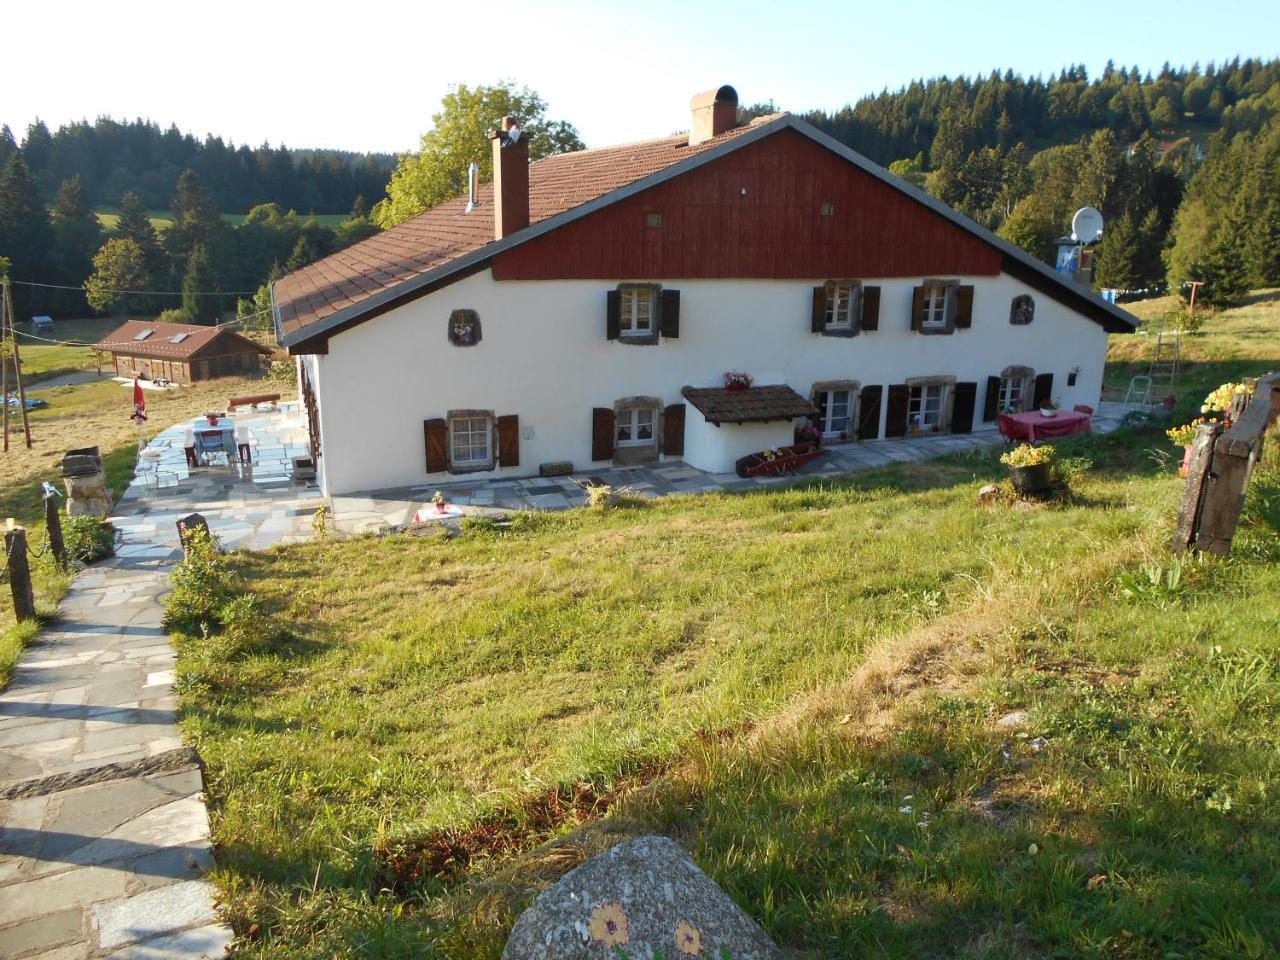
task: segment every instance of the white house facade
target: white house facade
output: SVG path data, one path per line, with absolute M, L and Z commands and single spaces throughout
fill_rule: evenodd
M 786 114 L 746 128 L 723 129 L 727 88 L 712 92 L 701 141 L 695 97 L 694 153 L 619 186 L 599 171 L 639 163 L 660 148 L 640 145 L 630 154 L 591 151 L 542 161 L 512 175 L 500 133 L 494 141 L 496 184 L 447 212 L 437 210 L 279 281 L 274 291 L 279 339 L 299 356 L 301 390 L 310 415 L 318 478 L 326 495 L 448 483 L 451 479 L 516 477 L 672 460 L 714 473 L 728 473 L 745 454 L 792 443 L 796 426 L 816 424 L 828 443 L 854 443 L 887 436 L 981 429 L 1002 413 L 1050 400 L 1066 407 L 1099 402 L 1108 331 L 1131 330 L 1131 318 Z M 563 181 L 605 191 L 558 210 L 539 203 L 546 189 L 565 201 Z M 754 382 L 748 390 L 725 391 L 725 372 L 746 372 Z M 775 177 L 753 175 L 756 167 L 779 169 Z M 487 204 L 487 220 L 467 219 Z M 855 183 L 842 194 L 843 169 Z

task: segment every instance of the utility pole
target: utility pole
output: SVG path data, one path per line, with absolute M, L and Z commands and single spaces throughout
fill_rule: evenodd
M 1204 281 L 1187 281 L 1187 285 L 1191 288 L 1189 303 L 1189 316 L 1194 318 L 1195 314 L 1196 295 L 1199 288 L 1204 285 Z
M 10 262 L 7 258 L 0 258 L 0 282 L 3 288 L 0 304 L 0 348 L 3 352 L 3 371 L 0 375 L 0 388 L 3 392 L 3 451 L 9 452 L 9 414 L 8 369 L 11 355 L 27 449 L 31 449 L 32 441 L 21 371 L 20 354 L 11 295 L 9 272 Z

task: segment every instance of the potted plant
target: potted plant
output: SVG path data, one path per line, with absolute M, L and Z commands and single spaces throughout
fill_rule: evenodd
M 724 385 L 727 390 L 746 390 L 752 385 L 753 379 L 749 374 L 739 371 L 729 371 L 724 374 Z
M 1253 384 L 1228 382 L 1221 385 L 1209 394 L 1202 405 L 1201 412 L 1212 417 L 1216 415 L 1225 418 L 1227 426 L 1230 426 L 1230 415 L 1238 397 L 1251 395 L 1255 388 Z
M 1193 447 L 1200 426 L 1206 424 L 1213 424 L 1219 422 L 1212 418 L 1200 417 L 1187 424 L 1167 430 L 1166 434 L 1174 444 L 1184 448 L 1184 456 L 1179 471 L 1180 476 L 1185 478 L 1188 474 Z
M 815 450 L 820 447 L 822 438 L 822 433 L 820 429 L 812 423 L 807 423 L 795 429 L 794 441 L 798 445 L 808 445 Z
M 1060 405 L 1050 400 L 1046 400 L 1040 404 L 1039 410 L 1042 416 L 1048 418 L 1055 417 Z
M 1050 446 L 1033 446 L 1029 444 L 1021 444 L 1001 456 L 1001 463 L 1009 468 L 1011 482 L 1019 495 L 1028 496 L 1040 494 L 1050 489 L 1052 484 L 1053 468 L 1056 457 L 1056 449 Z
M 447 503 L 446 499 L 440 490 L 435 491 L 431 500 L 435 507 L 437 513 L 444 514 L 447 509 Z

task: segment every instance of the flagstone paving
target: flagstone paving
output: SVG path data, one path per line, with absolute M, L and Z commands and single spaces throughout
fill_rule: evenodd
M 0 696 L 0 957 L 51 960 L 220 957 L 233 935 L 215 912 L 213 888 L 202 876 L 213 865 L 198 757 L 184 745 L 175 719 L 174 655 L 161 621 L 169 568 L 181 557 L 176 521 L 199 511 L 225 547 L 258 549 L 309 538 L 316 510 L 325 502 L 316 486 L 292 478 L 292 458 L 307 452 L 306 430 L 295 402 L 272 412 L 236 416 L 236 425 L 250 432 L 253 461 L 188 468 L 183 449 L 187 423 L 164 430 L 151 440 L 112 520 L 120 534 L 116 555 L 79 574 L 62 604 L 59 615 L 29 647 Z M 407 525 L 438 488 L 465 514 L 530 509 L 561 509 L 585 503 L 584 482 L 604 482 L 648 496 L 759 489 L 793 480 L 711 475 L 678 462 L 623 469 L 590 469 L 570 477 L 437 484 L 330 499 L 331 527 L 347 534 Z M 990 430 L 967 435 L 890 440 L 834 446 L 798 476 L 831 476 L 1000 444 Z M 1096 431 L 1115 429 L 1127 409 L 1106 403 L 1093 422 Z

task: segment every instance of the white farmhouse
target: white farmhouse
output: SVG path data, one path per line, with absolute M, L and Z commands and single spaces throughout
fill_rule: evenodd
M 709 472 L 727 472 L 746 453 L 792 443 L 794 427 L 810 419 L 833 444 L 923 432 L 967 432 L 995 421 L 996 413 L 1050 399 L 1066 406 L 1098 403 L 1108 332 L 1130 332 L 1135 321 L 1124 312 L 792 115 L 776 114 L 736 126 L 737 94 L 728 86 L 694 97 L 691 134 L 528 161 L 527 142 L 510 120 L 492 136 L 494 181 L 277 281 L 273 290 L 277 337 L 297 357 L 321 486 L 328 495 L 446 482 L 455 476 L 521 477 L 571 466 L 578 471 L 676 458 Z M 726 391 L 724 373 L 745 371 L 755 382 L 748 390 Z

